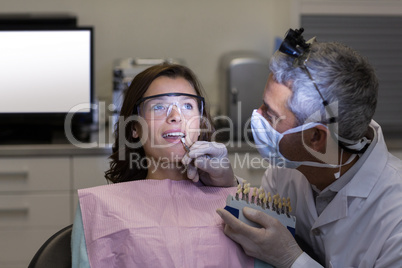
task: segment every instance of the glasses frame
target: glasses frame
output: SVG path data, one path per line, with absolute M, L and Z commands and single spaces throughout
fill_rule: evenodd
M 137 110 L 137 114 L 140 115 L 140 113 L 139 111 L 141 103 L 149 99 L 160 97 L 169 96 L 184 96 L 193 97 L 201 101 L 201 105 L 202 106 L 197 108 L 199 109 L 201 114 L 200 115 L 202 119 L 205 105 L 205 98 L 197 95 L 184 93 L 166 93 L 162 94 L 159 94 L 141 98 L 136 103 L 133 110 L 133 115 Z

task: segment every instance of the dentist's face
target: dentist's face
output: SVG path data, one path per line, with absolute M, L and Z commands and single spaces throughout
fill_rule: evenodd
M 274 80 L 272 75 L 270 75 L 266 84 L 263 96 L 263 105 L 256 111 L 259 113 L 269 122 L 274 129 L 280 133 L 282 133 L 292 128 L 296 127 L 297 123 L 296 117 L 289 109 L 287 104 L 292 95 L 292 92 L 290 88 L 284 85 L 278 83 Z M 279 149 L 282 155 L 291 160 L 300 160 L 301 152 L 304 152 L 301 132 L 289 134 L 284 136 L 279 144 Z
M 273 79 L 272 75 L 270 75 L 266 84 L 263 96 L 263 104 L 259 107 L 258 111 L 272 126 L 276 130 L 281 133 L 289 129 L 294 127 L 296 124 L 296 119 L 294 115 L 287 106 L 287 103 L 292 94 L 291 89 L 283 85 L 278 83 Z

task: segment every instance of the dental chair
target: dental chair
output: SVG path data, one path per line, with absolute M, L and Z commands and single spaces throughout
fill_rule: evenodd
M 64 268 L 71 268 L 72 263 L 71 250 L 71 245 L 70 247 L 71 239 L 72 225 L 70 225 L 60 230 L 50 237 L 39 249 L 34 256 L 29 265 L 28 268 L 47 268 L 51 267 Z

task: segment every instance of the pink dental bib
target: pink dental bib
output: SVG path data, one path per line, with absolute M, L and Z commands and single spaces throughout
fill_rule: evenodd
M 223 232 L 223 221 L 214 210 L 224 207 L 227 195 L 236 193 L 236 187 L 226 188 L 196 186 L 192 181 L 152 180 L 142 180 L 78 190 L 89 260 L 92 268 L 153 267 L 185 268 L 208 267 L 254 267 L 254 259 L 245 255 L 241 247 L 226 236 Z

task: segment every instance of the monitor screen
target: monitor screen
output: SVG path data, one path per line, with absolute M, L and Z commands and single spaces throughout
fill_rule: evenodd
M 79 28 L 59 30 L 0 30 L 0 107 L 0 114 L 65 114 L 78 105 L 83 103 L 90 104 L 92 99 L 92 28 Z M 90 113 L 90 108 L 80 109 L 80 113 Z
M 93 27 L 76 27 L 67 29 L 0 29 L 0 144 L 23 143 L 43 143 L 56 142 L 56 137 L 61 137 L 58 142 L 64 142 L 65 132 L 64 124 L 68 114 L 73 115 L 69 127 L 76 136 L 81 136 L 83 140 L 87 139 L 89 134 L 82 131 L 92 122 L 93 84 Z

